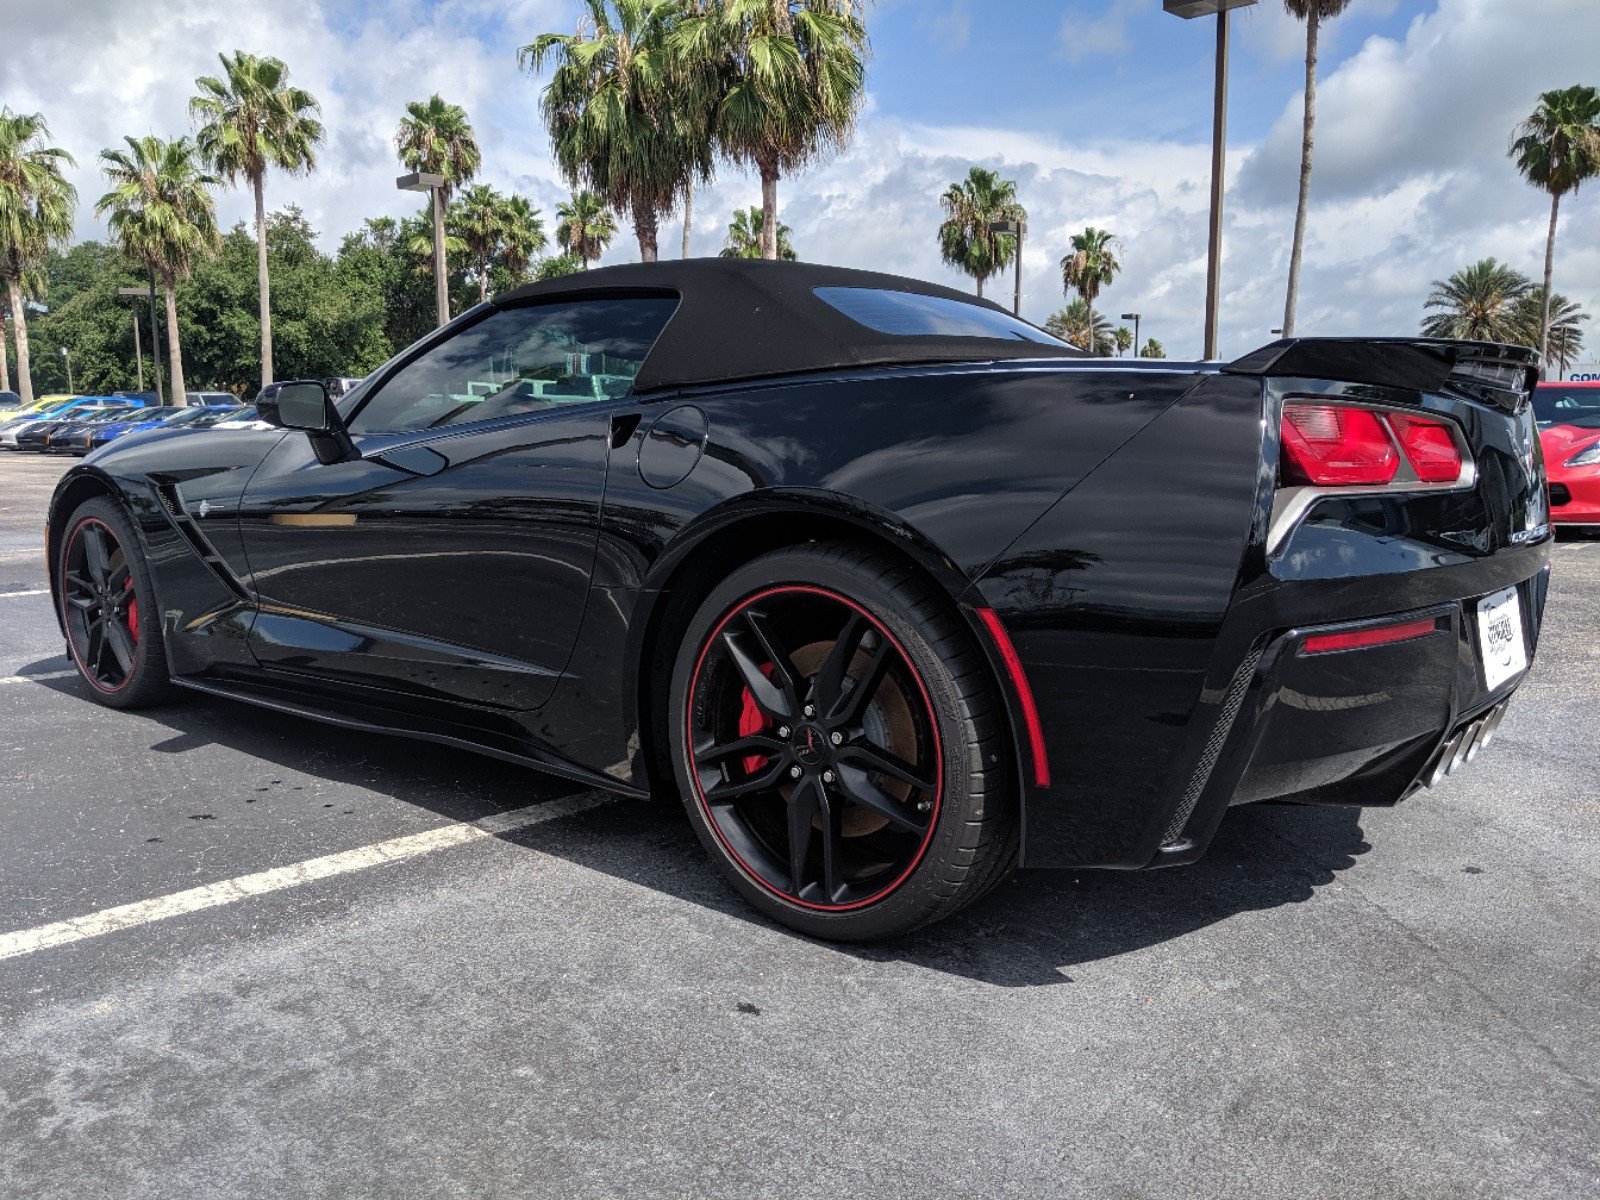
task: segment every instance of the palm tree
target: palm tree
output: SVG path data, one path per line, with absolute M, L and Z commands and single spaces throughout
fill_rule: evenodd
M 501 263 L 514 282 L 519 282 L 526 278 L 533 258 L 547 247 L 548 243 L 540 210 L 533 207 L 526 197 L 513 193 L 504 202 L 500 253 Z
M 170 403 L 179 407 L 187 404 L 176 303 L 176 281 L 188 276 L 197 258 L 214 254 L 221 246 L 210 187 L 219 181 L 202 172 L 194 145 L 184 136 L 167 142 L 153 136 L 124 138 L 127 150 L 104 150 L 100 156 L 111 189 L 95 204 L 96 215 L 110 214 L 108 226 L 125 253 L 146 265 L 162 287 L 165 301 L 170 377 Z
M 18 113 L 0 107 L 0 273 L 5 279 L 16 350 L 18 390 L 24 403 L 32 403 L 33 397 L 23 285 L 50 248 L 70 237 L 77 194 L 62 172 L 76 163 L 66 150 L 48 144 L 49 128 L 41 113 Z M 3 333 L 0 329 L 0 359 L 6 354 Z
M 1154 359 L 1166 359 L 1166 353 L 1163 343 L 1151 337 L 1140 352 L 1139 357 Z
M 479 304 L 487 301 L 490 262 L 502 245 L 506 224 L 505 197 L 491 186 L 479 184 L 466 190 L 452 205 L 449 224 L 455 234 L 465 246 L 474 263 L 479 287 Z
M 1545 321 L 1548 329 L 1548 356 L 1563 376 L 1581 352 L 1583 341 L 1582 322 L 1589 320 L 1589 316 L 1580 305 L 1559 293 L 1553 295 L 1547 312 L 1545 307 L 1543 289 L 1535 285 L 1518 301 L 1513 312 L 1513 319 L 1524 331 L 1516 340 L 1530 343 L 1538 335 L 1541 321 Z
M 938 232 L 942 260 L 947 264 L 972 276 L 976 282 L 976 294 L 982 298 L 985 280 L 1005 269 L 1015 260 L 1017 238 L 1012 236 L 992 233 L 991 222 L 1003 220 L 1026 221 L 1026 212 L 1016 200 L 1015 181 L 1001 179 L 996 171 L 972 166 L 965 180 L 952 184 L 939 199 L 946 216 Z
M 571 185 L 597 190 L 611 207 L 631 212 L 643 261 L 657 261 L 660 216 L 672 210 L 691 179 L 708 177 L 712 166 L 710 145 L 704 134 L 703 69 L 693 69 L 671 48 L 670 37 L 678 9 L 675 0 L 586 0 L 587 16 L 575 34 L 544 33 L 518 51 L 521 65 L 536 72 L 551 62 L 555 68 L 541 100 L 556 160 Z
M 616 216 L 601 197 L 588 189 L 572 192 L 569 200 L 557 206 L 556 213 L 560 219 L 555 232 L 556 243 L 581 261 L 584 269 L 588 269 L 589 263 L 599 258 L 617 232 Z
M 1551 194 L 1551 208 L 1544 263 L 1543 296 L 1551 297 L 1554 252 L 1560 200 L 1568 191 L 1576 192 L 1582 181 L 1600 173 L 1600 92 L 1586 85 L 1542 93 L 1537 109 L 1517 127 L 1509 153 L 1527 181 Z M 1549 312 L 1547 306 L 1542 313 L 1539 328 L 1539 349 L 1542 363 L 1548 352 Z
M 1109 286 L 1122 267 L 1115 253 L 1117 242 L 1112 232 L 1091 227 L 1086 228 L 1082 234 L 1073 235 L 1069 241 L 1074 251 L 1061 260 L 1064 289 L 1068 291 L 1076 290 L 1087 306 L 1089 313 L 1088 323 L 1098 331 L 1099 326 L 1093 315 L 1093 304 L 1103 287 Z
M 1134 336 L 1131 330 L 1124 326 L 1119 326 L 1114 331 L 1114 337 L 1118 357 L 1122 357 L 1133 345 Z
M 1423 307 L 1440 311 L 1424 315 L 1420 330 L 1425 336 L 1500 342 L 1519 342 L 1532 337 L 1521 314 L 1526 311 L 1522 306 L 1531 288 L 1530 281 L 1519 271 L 1490 257 L 1454 273 L 1445 280 L 1435 280 Z
M 245 178 L 253 191 L 257 247 L 262 386 L 273 381 L 273 367 L 264 180 L 269 166 L 292 174 L 306 174 L 315 167 L 315 147 L 324 137 L 318 102 L 308 91 L 288 84 L 288 67 L 277 58 L 236 51 L 231 55 L 219 54 L 224 75 L 196 79 L 200 94 L 190 100 L 190 114 L 200 125 L 196 141 L 202 158 L 229 184 Z
M 1311 174 L 1316 106 L 1316 73 L 1320 22 L 1338 17 L 1353 0 L 1284 0 L 1284 7 L 1289 14 L 1306 22 L 1305 78 L 1302 147 L 1298 197 L 1293 235 L 1283 329 L 1283 337 L 1293 337 L 1294 331 Z
M 764 221 L 763 258 L 778 258 L 778 181 L 781 174 L 798 170 L 824 151 L 843 145 L 849 138 L 863 96 L 868 40 L 857 0 L 726 0 L 680 21 L 673 41 L 687 61 L 713 67 L 718 78 L 709 124 L 717 146 L 734 161 L 755 166 L 761 178 Z
M 727 232 L 724 247 L 719 253 L 719 257 L 752 259 L 764 257 L 764 213 L 761 207 L 736 210 Z M 792 261 L 798 258 L 791 242 L 792 231 L 789 226 L 779 223 L 777 241 L 779 259 Z
M 1109 358 L 1115 351 L 1116 343 L 1109 319 L 1093 313 L 1092 307 L 1086 299 L 1078 297 L 1045 321 L 1045 331 L 1081 349 L 1090 350 L 1088 331 L 1092 320 L 1094 332 L 1093 355 Z
M 442 175 L 445 181 L 440 191 L 441 205 L 447 206 L 456 187 L 473 179 L 481 165 L 481 152 L 466 113 L 461 106 L 445 102 L 436 92 L 426 101 L 413 101 L 406 106 L 406 117 L 402 119 L 394 137 L 394 142 L 402 164 L 412 171 Z

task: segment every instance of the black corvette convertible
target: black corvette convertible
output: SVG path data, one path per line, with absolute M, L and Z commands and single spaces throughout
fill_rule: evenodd
M 701 841 L 738 892 L 779 921 L 830 938 L 886 937 L 952 913 L 1022 866 L 1156 867 L 1196 859 L 1230 805 L 1261 801 L 1389 805 L 1455 769 L 1488 742 L 1531 658 L 1546 594 L 1549 526 L 1530 399 L 1533 357 L 1525 348 L 1424 340 L 1286 339 L 1226 365 L 1090 359 L 983 300 L 903 278 L 797 264 L 707 260 L 612 268 L 529 286 L 468 312 L 333 402 L 317 382 L 287 385 L 261 410 L 270 430 L 129 435 L 66 474 L 50 506 L 52 588 L 70 654 L 99 700 L 124 708 L 158 701 L 174 684 L 353 726 L 466 746 L 640 798 L 677 788 Z

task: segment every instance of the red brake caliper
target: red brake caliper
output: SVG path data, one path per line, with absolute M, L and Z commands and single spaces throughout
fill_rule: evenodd
M 138 616 L 139 612 L 137 598 L 135 597 L 130 600 L 127 610 L 126 619 L 132 640 L 136 643 L 139 639 L 139 633 Z
M 737 725 L 737 734 L 741 738 L 757 735 L 769 727 L 769 720 L 757 704 L 750 690 L 746 688 L 742 695 L 742 706 Z M 767 756 L 760 754 L 746 755 L 741 761 L 746 774 L 754 774 L 767 760 Z M 761 669 L 771 679 L 775 673 L 773 668 L 769 665 Z

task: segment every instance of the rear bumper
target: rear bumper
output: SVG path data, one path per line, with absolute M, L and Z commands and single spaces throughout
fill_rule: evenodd
M 1459 730 L 1504 704 L 1523 676 L 1486 688 L 1476 629 L 1477 603 L 1487 592 L 1442 605 L 1390 615 L 1390 619 L 1436 618 L 1437 632 L 1411 640 L 1325 654 L 1306 654 L 1305 641 L 1317 628 L 1294 629 L 1273 639 L 1259 666 L 1249 710 L 1243 715 L 1234 763 L 1218 782 L 1225 788 L 1235 774 L 1227 804 L 1242 804 L 1271 799 L 1354 805 L 1390 805 L 1426 782 L 1441 750 Z M 1517 583 L 1525 645 L 1531 653 L 1536 645 L 1548 583 L 1547 570 Z

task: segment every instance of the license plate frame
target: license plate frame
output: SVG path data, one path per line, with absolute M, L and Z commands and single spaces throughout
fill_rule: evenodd
M 1481 598 L 1476 605 L 1476 628 L 1480 665 L 1486 690 L 1491 692 L 1525 672 L 1528 666 L 1526 635 L 1518 589 L 1514 586 Z

